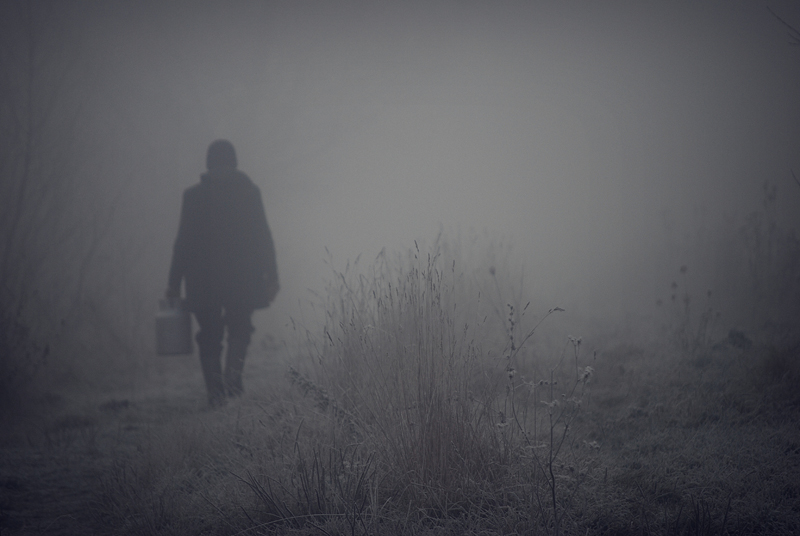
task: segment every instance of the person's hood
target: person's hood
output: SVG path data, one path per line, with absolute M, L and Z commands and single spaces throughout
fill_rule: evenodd
M 235 168 L 217 168 L 201 174 L 201 184 L 203 184 L 213 188 L 216 187 L 230 185 L 231 182 L 239 184 L 245 183 L 252 184 L 252 182 L 246 174 Z

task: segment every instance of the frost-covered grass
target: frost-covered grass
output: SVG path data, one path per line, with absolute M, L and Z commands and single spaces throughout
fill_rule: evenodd
M 355 265 L 334 276 L 327 290 L 326 322 L 318 331 L 305 333 L 303 350 L 278 368 L 284 370 L 250 389 L 245 398 L 218 411 L 187 415 L 155 428 L 146 441 L 120 459 L 102 483 L 96 518 L 115 533 L 157 534 L 793 534 L 800 531 L 800 448 L 797 347 L 780 349 L 722 343 L 682 355 L 663 341 L 636 345 L 609 337 L 592 341 L 570 336 L 554 347 L 538 343 L 540 334 L 559 322 L 560 308 L 500 300 L 504 286 L 493 264 L 465 273 L 456 252 L 440 243 L 427 252 L 417 249 L 392 259 L 383 254 L 364 270 Z

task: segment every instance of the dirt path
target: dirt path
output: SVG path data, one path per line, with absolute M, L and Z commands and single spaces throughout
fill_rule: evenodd
M 159 362 L 136 389 L 111 393 L 73 393 L 52 397 L 37 409 L 0 432 L 0 536 L 38 534 L 59 535 L 108 533 L 97 516 L 96 502 L 102 481 L 114 464 L 133 456 L 151 435 L 169 433 L 169 427 L 188 415 L 206 411 L 204 387 L 195 356 L 179 356 Z M 248 364 L 249 385 L 255 388 L 269 376 L 279 372 L 277 363 L 263 359 Z

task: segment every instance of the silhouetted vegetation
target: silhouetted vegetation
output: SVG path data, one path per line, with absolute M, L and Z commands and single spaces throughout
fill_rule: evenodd
M 0 408 L 14 412 L 27 405 L 37 392 L 35 379 L 47 363 L 63 370 L 74 363 L 89 330 L 105 331 L 92 317 L 86 294 L 97 264 L 99 248 L 106 239 L 114 206 L 100 199 L 89 170 L 86 148 L 80 137 L 82 121 L 81 66 L 72 50 L 62 45 L 71 38 L 67 17 L 69 4 L 28 0 L 23 2 L 5 2 L 0 9 L 0 239 Z

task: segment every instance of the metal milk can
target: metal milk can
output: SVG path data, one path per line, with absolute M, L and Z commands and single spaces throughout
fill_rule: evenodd
M 159 304 L 159 311 L 156 315 L 156 341 L 157 353 L 160 355 L 193 354 L 191 317 L 180 298 L 160 299 Z

